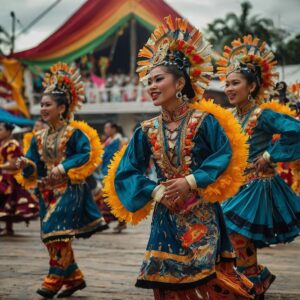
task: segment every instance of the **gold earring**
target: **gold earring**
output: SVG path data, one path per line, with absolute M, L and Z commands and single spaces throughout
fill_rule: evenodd
M 254 99 L 251 93 L 251 91 L 248 95 L 248 101 L 250 102 L 254 101 Z
M 182 100 L 182 98 L 183 96 L 181 91 L 177 91 L 179 92 L 176 92 L 176 98 L 180 100 Z

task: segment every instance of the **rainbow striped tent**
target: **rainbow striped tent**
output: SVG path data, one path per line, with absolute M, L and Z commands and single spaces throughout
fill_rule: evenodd
M 113 62 L 120 65 L 127 58 L 132 54 L 132 29 L 131 25 L 134 21 L 135 41 L 134 56 L 136 56 L 138 50 L 146 41 L 153 28 L 162 21 L 165 16 L 170 15 L 174 17 L 179 17 L 181 16 L 162 0 L 87 0 L 58 30 L 37 46 L 31 49 L 13 54 L 13 57 L 30 67 L 35 67 L 42 70 L 48 69 L 54 63 L 61 61 L 69 63 L 87 54 L 97 51 L 101 54 L 108 55 L 114 45 L 115 53 Z M 127 70 L 129 71 L 129 63 L 127 63 Z

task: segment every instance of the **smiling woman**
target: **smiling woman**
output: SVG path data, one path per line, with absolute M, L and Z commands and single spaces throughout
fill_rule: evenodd
M 157 27 L 145 46 L 139 53 L 138 72 L 142 81 L 147 83 L 147 88 L 154 105 L 162 107 L 161 115 L 145 122 L 136 131 L 126 150 L 117 154 L 105 179 L 104 193 L 113 212 L 122 220 L 136 224 L 150 212 L 152 203 L 155 204 L 149 240 L 139 276 L 136 283 L 137 287 L 154 289 L 154 298 L 158 300 L 175 299 L 252 299 L 250 292 L 252 285 L 245 277 L 235 272 L 234 267 L 235 258 L 227 234 L 218 200 L 208 197 L 206 193 L 219 179 L 234 159 L 235 170 L 241 175 L 245 160 L 244 155 L 238 163 L 228 137 L 215 117 L 207 111 L 194 109 L 188 104 L 194 101 L 200 101 L 206 87 L 212 70 L 210 46 L 203 41 L 201 32 L 189 25 L 186 20 L 165 17 L 166 23 Z M 158 179 L 158 183 L 151 180 L 144 175 L 149 163 L 150 157 L 154 158 Z M 240 127 L 231 124 L 236 130 L 236 138 L 243 140 Z M 211 102 L 212 110 L 220 110 L 222 116 L 224 110 Z M 227 185 L 228 180 L 222 180 L 221 186 Z M 242 142 L 240 146 L 246 152 L 246 147 Z M 211 189 L 216 191 L 215 196 L 220 190 L 216 187 Z
M 276 163 L 297 160 L 300 156 L 300 122 L 293 118 L 280 112 L 288 112 L 287 108 L 277 103 L 265 103 L 260 105 L 267 97 L 274 84 L 276 76 L 274 69 L 275 62 L 273 53 L 267 50 L 265 44 L 250 36 L 246 36 L 241 40 L 233 40 L 232 48 L 226 47 L 222 58 L 219 62 L 218 73 L 226 81 L 225 92 L 231 104 L 235 106 L 233 111 L 235 116 L 248 136 L 248 141 L 250 148 L 247 166 L 245 172 L 245 182 L 237 194 L 230 198 L 222 205 L 226 223 L 230 233 L 231 240 L 238 256 L 237 266 L 239 271 L 246 275 L 255 285 L 255 289 L 259 299 L 264 299 L 264 294 L 276 277 L 264 266 L 258 264 L 257 257 L 257 248 L 266 247 L 273 244 L 290 242 L 300 234 L 300 199 L 279 176 L 276 171 Z M 280 135 L 279 141 L 273 142 L 273 137 L 276 133 Z
M 86 238 L 98 231 L 105 230 L 107 226 L 93 199 L 85 180 L 101 162 L 102 148 L 96 131 L 83 122 L 72 121 L 74 111 L 84 98 L 84 89 L 77 71 L 60 62 L 51 68 L 51 74 L 47 74 L 44 80 L 45 91 L 41 101 L 41 115 L 44 121 L 48 123 L 49 127 L 35 132 L 25 157 L 20 158 L 17 163 L 20 169 L 23 169 L 23 184 L 37 185 L 37 195 L 39 199 L 41 223 L 41 237 L 49 252 L 50 260 L 49 272 L 37 293 L 46 298 L 52 298 L 64 285 L 66 289 L 59 294 L 58 298 L 67 297 L 86 286 L 82 273 L 75 262 L 72 247 L 72 239 L 82 237 Z

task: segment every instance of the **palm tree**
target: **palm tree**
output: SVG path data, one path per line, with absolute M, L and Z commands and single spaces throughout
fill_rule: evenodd
M 300 45 L 300 34 L 299 34 L 294 37 L 294 38 L 289 40 L 285 43 L 279 43 L 277 49 L 276 54 L 277 52 L 277 57 L 278 61 L 282 64 L 288 64 L 286 65 L 293 64 L 300 64 L 300 57 L 299 53 Z
M 250 12 L 252 8 L 252 6 L 248 1 L 241 3 L 241 13 L 239 16 L 234 13 L 228 13 L 224 19 L 219 18 L 214 20 L 212 23 L 208 24 L 208 28 L 206 30 L 207 36 L 209 40 L 214 46 L 215 49 L 221 51 L 225 45 L 230 45 L 231 41 L 235 39 L 243 36 L 249 34 L 253 35 L 268 43 L 267 44 L 271 46 L 280 40 L 282 43 L 282 36 L 285 35 L 286 37 L 286 32 L 280 29 L 274 27 L 273 21 L 271 19 L 259 17 L 258 15 L 254 15 L 250 16 Z

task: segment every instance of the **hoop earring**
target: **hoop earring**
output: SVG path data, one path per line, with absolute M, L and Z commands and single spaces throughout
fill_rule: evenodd
M 254 100 L 254 99 L 251 93 L 249 93 L 248 96 L 248 100 L 249 102 L 253 102 Z
M 176 98 L 180 100 L 182 100 L 182 98 L 183 96 L 181 91 L 177 91 L 179 92 L 176 92 Z
M 64 121 L 64 118 L 61 112 L 59 119 L 60 117 L 60 121 Z

